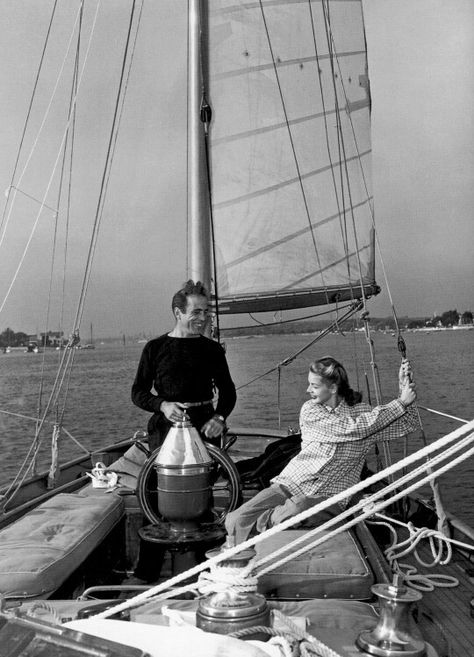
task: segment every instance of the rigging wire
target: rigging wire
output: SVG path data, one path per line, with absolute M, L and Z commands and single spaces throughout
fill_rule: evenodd
M 329 36 L 330 28 L 329 18 L 325 12 L 324 16 L 326 39 L 330 67 L 334 102 L 334 110 L 337 128 L 336 132 L 338 143 L 338 158 L 337 163 L 340 179 L 341 199 L 339 195 L 335 172 L 335 165 L 332 156 L 329 135 L 328 122 L 326 112 L 326 103 L 322 83 L 322 76 L 323 72 L 321 66 L 317 43 L 312 4 L 310 0 L 308 4 L 311 21 L 312 32 L 318 70 L 318 84 L 323 108 L 326 142 L 326 146 L 330 163 L 335 199 L 337 206 L 342 239 L 346 255 L 346 264 L 348 272 L 348 278 L 351 282 L 350 271 L 348 237 L 346 221 L 346 210 L 344 200 L 344 182 L 342 166 L 342 158 L 340 148 L 340 143 L 343 138 L 341 127 L 341 123 L 337 89 L 334 76 L 334 45 Z M 324 13 L 324 4 L 322 1 L 322 8 Z
M 25 174 L 33 155 L 44 127 L 52 105 L 53 100 L 58 88 L 70 50 L 80 13 L 80 8 L 76 15 L 75 21 L 72 29 L 61 66 L 54 85 L 52 93 L 36 136 L 27 158 L 26 162 L 16 184 L 12 197 L 12 201 L 3 226 L 3 232 L 0 236 L 0 246 L 2 245 L 11 216 L 17 193 L 16 188 L 18 188 Z M 45 203 L 51 182 L 51 179 L 42 200 L 41 205 L 45 205 Z M 6 299 L 0 307 L 0 312 L 2 311 L 6 301 Z M 34 225 L 33 230 L 35 229 L 39 218 L 39 214 Z M 57 158 L 52 169 L 54 171 L 57 165 Z M 11 285 L 6 295 L 8 297 L 12 287 Z M 14 277 L 13 283 L 18 273 L 18 269 Z M 62 150 L 62 142 L 61 140 L 60 153 Z M 28 241 L 26 249 L 30 245 Z M 21 266 L 22 260 L 19 266 Z
M 343 164 L 340 168 L 340 181 L 343 204 L 344 232 L 346 236 L 345 244 L 347 244 L 347 237 L 346 214 L 349 209 L 352 221 L 355 248 L 355 255 L 358 267 L 361 295 L 365 308 L 366 304 L 366 296 L 363 281 L 362 268 L 360 258 L 360 249 L 354 213 L 351 187 L 349 173 L 347 165 L 347 154 L 342 126 L 341 115 L 341 111 L 339 103 L 336 82 L 337 76 L 335 68 L 335 61 L 339 66 L 338 61 L 337 52 L 331 27 L 328 4 L 323 0 L 322 5 L 328 49 L 330 56 L 331 75 L 336 113 L 339 156 L 339 161 Z M 345 96 L 344 82 L 342 74 L 339 67 L 339 71 L 340 85 Z M 347 191 L 349 203 L 346 210 L 344 187 L 344 183 L 347 183 Z M 350 272 L 349 257 L 347 253 L 347 265 Z M 357 148 L 357 141 L 355 133 L 353 133 L 355 143 Z M 359 161 L 360 163 L 360 156 L 358 152 Z
M 75 93 L 77 92 L 77 78 L 79 69 L 80 39 L 82 31 L 83 15 L 83 7 L 84 3 L 82 1 L 79 23 L 76 49 L 67 121 L 68 127 L 66 134 L 58 188 L 58 196 L 56 204 L 58 211 L 55 215 L 49 286 L 44 337 L 42 367 L 38 401 L 38 419 L 41 414 L 46 354 L 51 308 L 52 291 L 56 258 L 59 216 L 65 171 L 68 144 L 70 131 L 74 133 L 75 121 L 71 121 L 71 115 L 76 109 L 73 103 Z M 63 404 L 63 409 L 61 413 L 59 409 L 58 398 L 54 404 L 56 417 L 53 433 L 52 460 L 55 465 L 51 467 L 51 478 L 56 479 L 57 473 L 58 451 L 59 446 L 58 441 L 61 431 L 65 408 L 68 387 L 67 386 Z M 64 286 L 63 288 L 63 304 L 64 302 Z
M 53 164 L 53 168 L 52 173 L 48 181 L 42 200 L 40 209 L 36 217 L 31 231 L 19 262 L 2 303 L 0 305 L 0 313 L 2 312 L 23 264 L 41 216 L 42 208 L 48 195 L 63 147 L 67 132 L 69 128 L 69 124 L 67 124 L 64 131 L 56 158 Z M 43 129 L 59 84 L 71 46 L 73 37 L 80 14 L 79 10 L 76 17 L 67 47 L 66 53 L 56 80 L 51 97 L 45 112 L 39 129 L 29 154 L 25 165 L 18 181 L 17 184 L 18 187 L 28 167 L 38 142 L 41 133 Z M 5 223 L 3 233 L 0 238 L 0 247 L 2 244 L 13 209 L 16 192 L 14 192 L 13 199 Z M 100 2 L 97 6 L 85 60 L 83 65 L 82 72 L 83 73 L 91 44 Z M 75 104 L 77 100 L 77 93 L 73 103 Z
M 246 387 L 278 370 L 282 367 L 288 365 L 295 360 L 298 356 L 324 337 L 333 330 L 336 325 L 335 322 L 329 326 L 318 334 L 318 335 L 292 355 L 279 362 L 278 364 L 262 374 L 243 384 L 236 389 L 239 390 Z M 344 321 L 360 309 L 360 302 L 355 302 L 344 316 L 339 321 Z
M 371 335 L 365 290 L 363 286 L 363 279 L 358 238 L 350 186 L 348 184 L 348 192 L 350 201 L 349 205 L 353 229 L 354 240 L 356 245 L 355 249 L 364 309 L 361 319 L 363 320 L 366 340 L 370 357 L 370 364 L 377 405 L 382 402 L 382 397 L 379 372 L 375 356 L 375 348 Z M 333 73 L 332 77 L 334 86 L 337 75 L 335 65 L 337 68 L 341 90 L 344 96 L 345 102 L 348 109 L 347 114 L 352 133 L 367 201 L 371 198 L 369 194 L 357 138 L 350 110 L 350 106 L 345 87 L 343 75 L 334 41 L 334 36 L 331 30 L 328 3 L 322 0 L 322 7 L 324 15 L 329 49 L 331 53 L 331 65 Z M 339 118 L 338 123 L 341 134 L 340 146 L 343 151 L 343 157 L 339 158 L 344 162 L 347 179 L 349 182 L 345 146 Z M 388 442 L 383 442 L 383 449 L 386 466 L 390 465 L 392 461 L 390 449 Z M 372 208 L 369 201 L 369 208 L 374 234 L 376 240 L 375 222 Z M 336 101 L 338 118 L 340 117 L 340 109 Z M 379 464 L 379 455 L 376 451 L 377 464 Z
M 34 438 L 28 453 L 34 455 L 23 473 L 20 469 L 6 491 L 6 499 L 13 498 L 26 478 L 38 453 L 41 443 L 39 436 L 52 403 L 53 395 L 60 377 L 62 367 L 66 361 L 67 349 L 61 358 L 58 370 L 48 402 L 42 416 L 38 419 Z M 34 151 L 50 110 L 53 98 L 58 87 L 59 80 L 62 75 L 81 11 L 81 7 L 77 13 L 68 43 L 65 56 L 55 83 L 52 94 L 35 140 L 22 173 L 19 180 L 21 180 L 25 173 Z M 37 215 L 21 258 L 0 309 L 1 313 L 24 261 L 42 212 L 42 206 Z M 69 121 L 65 127 L 56 158 L 53 165 L 53 169 L 44 193 L 41 206 L 45 202 L 54 177 L 69 127 Z M 87 49 L 77 89 L 79 89 L 80 84 L 90 50 L 100 4 L 100 1 L 97 5 L 92 25 Z M 12 201 L 0 243 L 4 236 L 6 229 L 14 205 Z M 73 104 L 77 103 L 77 92 Z
M 328 294 L 327 287 L 324 283 L 324 276 L 310 215 L 308 202 L 305 191 L 288 115 L 282 89 L 270 34 L 262 2 L 260 0 L 259 4 L 268 45 L 280 98 L 281 105 L 285 120 L 301 192 L 306 212 L 306 215 L 321 276 L 326 295 L 327 304 L 330 305 Z M 334 168 L 330 150 L 325 101 L 320 78 L 319 85 L 326 131 L 326 141 L 334 184 L 335 184 Z M 280 402 L 281 368 L 282 364 L 280 363 L 276 367 L 254 379 L 243 386 L 248 385 L 278 369 L 278 403 L 279 423 L 280 421 Z M 314 29 L 314 25 L 311 7 L 311 3 L 309 4 L 315 51 L 319 70 L 319 58 L 318 51 Z M 341 213 L 338 199 L 337 186 L 335 185 L 336 200 L 338 208 L 338 216 L 341 217 Z M 346 260 L 348 263 L 348 254 L 347 239 L 343 239 L 346 252 Z M 336 114 L 338 112 L 337 95 L 337 90 L 334 88 L 335 98 Z M 335 323 L 331 328 L 338 328 L 338 318 L 336 313 Z M 364 294 L 362 277 L 360 274 L 361 282 L 362 294 Z M 328 50 L 331 42 L 328 36 Z M 339 127 L 338 135 L 343 134 Z M 348 176 L 348 172 L 346 168 L 346 176 Z M 345 233 L 347 237 L 347 229 Z M 319 335 L 317 339 L 321 339 Z M 285 365 L 289 363 L 284 362 Z M 332 60 L 331 52 L 330 56 Z
M 402 358 L 406 358 L 406 346 L 401 331 L 388 279 L 383 256 L 377 233 L 375 229 L 375 217 L 370 205 L 371 211 L 371 216 L 375 242 L 377 246 L 379 257 L 390 302 L 393 317 L 397 333 L 398 350 L 401 354 Z M 438 482 L 433 478 L 431 485 L 439 520 L 439 524 L 443 531 L 447 531 L 447 523 L 446 516 L 440 494 Z M 422 440 L 425 446 L 427 442 L 423 423 L 417 405 L 415 404 Z M 367 340 L 372 357 L 372 362 L 375 362 L 373 356 L 373 345 L 367 323 Z M 359 150 L 358 152 L 363 181 L 368 195 L 367 185 L 360 157 Z M 354 139 L 357 149 L 357 141 L 355 138 L 355 132 L 351 116 L 349 111 L 349 118 L 354 137 Z M 376 378 L 374 378 L 376 393 L 379 389 L 379 385 Z M 338 61 L 340 76 L 342 81 L 342 76 L 340 66 Z M 341 86 L 345 94 L 344 85 Z M 380 398 L 380 392 L 378 402 Z
M 117 94 L 115 102 L 111 129 L 100 186 L 98 202 L 97 203 L 89 249 L 87 257 L 81 292 L 73 325 L 76 332 L 81 324 L 84 309 L 86 293 L 89 285 L 92 269 L 93 258 L 96 246 L 102 215 L 103 207 L 114 151 L 115 139 L 114 141 L 115 132 L 120 121 L 120 105 L 122 92 L 125 76 L 126 67 L 136 3 L 136 0 L 133 0 L 132 5 L 123 56 Z
M 2 229 L 6 218 L 6 211 L 10 201 L 10 197 L 13 186 L 26 133 L 39 80 L 47 47 L 57 5 L 57 0 L 55 0 L 54 5 L 52 10 L 40 60 L 33 87 L 32 93 L 30 99 L 26 117 L 23 128 L 10 182 L 8 189 L 7 198 L 2 214 L 2 218 L 0 224 L 0 234 L 2 233 Z
M 121 122 L 117 118 L 124 77 L 125 64 L 126 62 L 136 2 L 134 1 L 130 17 L 118 91 L 111 131 L 102 181 L 93 232 L 89 249 L 86 270 L 83 281 L 74 323 L 74 329 L 71 335 L 68 346 L 61 357 L 56 376 L 47 405 L 38 423 L 34 442 L 28 454 L 39 449 L 40 443 L 38 437 L 41 431 L 54 399 L 57 399 L 65 379 L 70 364 L 74 357 L 74 348 L 79 339 L 78 330 L 83 311 L 87 286 L 90 278 L 92 259 L 96 244 L 99 221 L 103 208 L 104 190 L 106 189 L 110 173 L 110 165 L 112 160 L 116 142 L 115 128 Z M 94 32 L 100 3 L 98 3 L 96 10 L 83 65 L 73 101 L 73 108 L 76 105 L 79 89 L 92 40 L 92 36 Z M 30 467 L 23 474 L 19 471 L 13 482 L 9 486 L 6 496 L 12 498 L 16 493 L 28 474 Z M 71 116 L 66 126 L 66 130 L 61 141 L 61 152 L 72 118 Z M 59 152 L 53 170 L 53 175 L 59 158 Z M 48 192 L 52 180 L 51 176 L 45 196 Z
M 262 0 L 259 0 L 259 4 L 268 45 L 279 94 L 292 153 L 306 215 L 307 221 L 311 236 L 313 247 L 317 260 L 322 282 L 325 289 L 327 304 L 330 304 L 327 287 L 324 281 L 324 275 L 313 227 L 307 196 L 304 186 L 292 132 L 282 88 L 280 81 L 277 64 L 268 27 Z
M 316 313 L 310 315 L 287 319 L 274 322 L 260 322 L 252 313 L 248 313 L 251 319 L 255 321 L 258 327 L 267 327 L 280 326 L 291 323 L 312 319 L 334 313 L 333 309 L 329 309 L 329 310 Z M 252 329 L 256 328 L 255 324 L 254 325 L 241 326 L 221 328 L 221 332 L 228 332 L 237 330 Z M 350 303 L 339 308 L 340 311 L 351 306 Z

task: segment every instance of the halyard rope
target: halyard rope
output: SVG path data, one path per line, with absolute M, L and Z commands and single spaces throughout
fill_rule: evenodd
M 437 462 L 443 458 L 450 458 L 449 463 L 434 473 L 430 473 L 425 478 L 393 496 L 390 500 L 380 501 L 377 507 L 367 509 L 367 506 L 386 493 L 384 489 L 362 501 L 316 529 L 305 534 L 303 540 L 353 514 L 355 510 L 366 508 L 361 515 L 347 523 L 344 527 L 338 527 L 332 532 L 304 547 L 301 551 L 306 551 L 336 534 L 368 517 L 372 516 L 381 509 L 433 478 L 440 473 L 448 470 L 474 454 L 474 446 L 467 450 L 466 446 L 474 441 L 474 419 L 464 426 L 437 440 L 382 471 L 375 474 L 345 491 L 338 494 L 244 542 L 214 556 L 208 560 L 153 587 L 126 601 L 96 615 L 97 618 L 106 618 L 126 609 L 135 607 L 150 599 L 169 598 L 178 594 L 178 590 L 170 591 L 171 587 L 220 563 L 229 559 L 243 550 L 254 546 L 271 536 L 297 524 L 329 506 L 355 494 L 393 473 L 427 456 L 432 452 L 442 449 L 462 436 L 458 444 L 433 458 L 432 462 Z M 253 569 L 258 568 L 280 552 L 276 551 L 272 555 L 250 565 Z M 194 583 L 186 587 L 179 588 L 179 592 L 199 589 L 199 583 Z M 297 555 L 292 547 L 302 541 L 297 540 L 291 543 L 291 553 L 288 558 L 294 559 Z M 259 575 L 275 568 L 278 564 L 273 563 L 264 570 L 259 571 Z M 454 460 L 451 455 L 458 450 L 463 450 L 462 454 Z M 417 468 L 416 472 L 426 469 L 431 464 L 424 464 Z M 412 477 L 408 474 L 401 479 L 407 480 Z M 162 596 L 164 591 L 169 592 Z

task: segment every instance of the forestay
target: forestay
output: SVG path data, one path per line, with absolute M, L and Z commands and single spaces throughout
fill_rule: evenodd
M 374 280 L 370 164 L 371 149 L 369 128 L 370 102 L 362 7 L 360 1 L 261 1 L 209 1 L 209 34 L 210 104 L 213 110 L 210 134 L 210 155 L 217 278 L 221 312 L 241 312 L 302 307 L 361 297 L 361 280 L 367 296 L 378 291 Z

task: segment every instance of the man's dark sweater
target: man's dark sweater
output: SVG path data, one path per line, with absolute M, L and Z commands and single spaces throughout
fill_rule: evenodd
M 188 338 L 171 337 L 165 334 L 147 343 L 144 347 L 132 388 L 132 402 L 140 408 L 153 414 L 148 423 L 148 432 L 150 436 L 150 449 L 160 445 L 171 425 L 160 410 L 161 402 L 203 402 L 212 400 L 214 396 L 214 389 L 218 389 L 218 400 L 215 410 L 212 404 L 188 408 L 187 412 L 194 426 L 198 429 L 216 413 L 226 418 L 230 414 L 236 403 L 236 393 L 234 384 L 231 378 L 224 351 L 220 344 L 203 336 Z

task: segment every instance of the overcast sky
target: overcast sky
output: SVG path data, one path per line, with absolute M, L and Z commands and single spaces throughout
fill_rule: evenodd
M 374 192 L 377 227 L 390 290 L 399 316 L 429 315 L 453 308 L 474 310 L 473 280 L 474 134 L 474 2 L 467 0 L 368 0 L 364 1 L 373 107 Z M 96 335 L 159 333 L 171 326 L 170 297 L 185 278 L 186 155 L 185 150 L 186 101 L 185 88 L 186 0 L 145 1 L 142 28 L 144 40 L 137 47 L 134 67 L 142 73 L 129 81 L 128 97 L 139 99 L 126 107 L 110 184 L 110 201 L 106 207 L 82 327 L 93 323 Z M 0 190 L 8 188 L 53 0 L 0 0 L 4 26 L 0 49 L 0 146 Z M 93 212 L 100 172 L 99 153 L 110 120 L 94 109 L 113 91 L 115 79 L 103 77 L 97 64 L 97 77 L 82 90 L 90 99 L 88 116 L 78 115 L 77 154 L 88 165 L 72 174 L 92 194 L 74 198 L 69 255 L 74 259 L 73 236 L 84 247 Z M 46 211 L 39 215 L 35 235 L 11 292 L 0 313 L 0 328 L 33 331 L 44 327 L 49 265 L 47 256 L 54 214 Z M 18 192 L 16 214 L 3 216 L 8 225 L 0 252 L 0 305 L 3 301 L 41 206 Z M 41 199 L 50 174 L 39 154 L 41 146 L 49 148 L 49 161 L 53 163 L 57 152 L 51 138 L 56 110 L 52 107 L 30 162 L 26 162 L 40 124 L 38 119 L 16 177 L 26 168 L 19 188 Z M 91 47 L 90 62 L 102 61 L 104 71 L 110 59 L 118 58 L 124 35 L 123 9 L 130 4 L 128 0 L 106 0 L 99 14 L 97 28 L 110 35 Z M 72 23 L 71 16 L 79 2 L 58 2 L 63 28 L 51 57 L 58 73 Z M 372 316 L 389 314 L 387 284 L 379 266 L 377 277 L 384 291 L 371 307 Z M 49 325 L 54 330 L 61 320 L 52 310 Z M 79 273 L 85 255 L 78 251 L 76 266 Z M 54 183 L 46 202 L 55 206 Z

